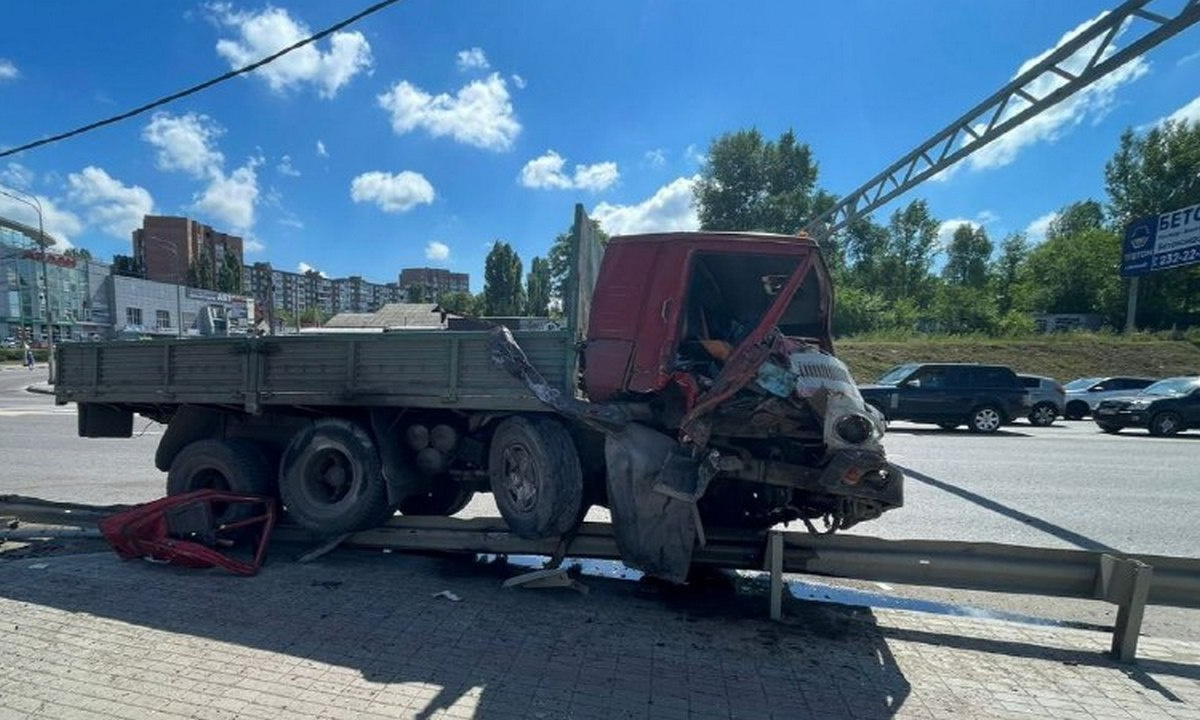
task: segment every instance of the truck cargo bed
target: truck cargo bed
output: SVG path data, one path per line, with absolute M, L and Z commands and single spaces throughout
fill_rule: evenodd
M 60 344 L 55 389 L 57 402 L 98 403 L 123 405 L 172 404 L 239 405 L 252 414 L 269 405 L 348 405 L 520 410 L 546 409 L 523 384 L 490 361 L 487 331 L 414 330 L 372 334 L 331 334 L 245 338 L 208 338 Z M 551 385 L 564 390 L 575 363 L 567 332 L 516 332 L 514 336 L 529 358 Z

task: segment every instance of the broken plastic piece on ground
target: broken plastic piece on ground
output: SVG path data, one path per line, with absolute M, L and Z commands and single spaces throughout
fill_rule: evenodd
M 590 590 L 586 585 L 570 577 L 564 567 L 555 567 L 524 573 L 508 579 L 501 585 L 506 588 L 515 587 L 529 588 L 533 589 L 563 587 L 571 588 L 583 594 L 587 594 Z
M 261 567 L 275 522 L 275 502 L 268 497 L 211 490 L 200 490 L 166 498 L 137 506 L 105 518 L 98 523 L 101 532 L 120 557 L 127 559 L 140 558 L 194 568 L 220 567 L 239 575 L 254 575 Z M 212 506 L 218 503 L 227 508 L 236 505 L 261 506 L 263 513 L 241 520 L 222 523 L 217 521 Z M 256 544 L 251 561 L 240 560 L 218 549 L 235 544 L 235 540 L 250 530 L 256 530 Z
M 453 602 L 457 602 L 461 601 L 461 597 L 454 593 L 448 590 L 443 590 L 433 595 L 434 598 L 444 598 Z

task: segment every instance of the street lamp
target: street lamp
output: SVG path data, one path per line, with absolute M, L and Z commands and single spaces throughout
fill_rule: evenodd
M 176 319 L 177 333 L 177 337 L 183 338 L 183 318 L 181 300 L 181 286 L 183 278 L 180 277 L 180 266 L 179 257 L 177 249 L 173 244 L 161 239 L 156 236 L 147 236 L 147 238 L 161 244 L 161 246 L 166 248 L 172 254 L 174 261 L 174 272 L 177 301 L 177 315 Z M 145 259 L 143 250 L 143 263 Z
M 48 343 L 48 382 L 53 383 L 55 375 L 54 368 L 54 342 L 52 322 L 52 312 L 50 302 L 50 287 L 48 281 L 48 277 L 46 257 L 46 242 L 43 221 L 43 213 L 40 201 L 37 196 L 21 191 L 4 188 L 0 188 L 0 194 L 28 205 L 36 211 L 38 219 L 38 243 L 41 255 L 43 290 L 43 303 Z M 13 194 L 15 191 L 21 195 Z

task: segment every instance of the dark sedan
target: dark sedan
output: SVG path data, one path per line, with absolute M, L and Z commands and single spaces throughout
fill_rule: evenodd
M 1135 395 L 1101 401 L 1094 412 L 1094 420 L 1103 432 L 1114 433 L 1128 427 L 1147 428 L 1152 435 L 1162 437 L 1174 435 L 1184 430 L 1200 427 L 1200 376 L 1166 378 L 1154 383 Z

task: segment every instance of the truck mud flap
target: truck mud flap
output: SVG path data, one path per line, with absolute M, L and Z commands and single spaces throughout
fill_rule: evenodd
M 605 456 L 607 468 L 607 487 L 614 534 L 623 562 L 628 566 L 664 580 L 681 583 L 686 579 L 697 537 L 700 532 L 694 503 L 671 497 L 657 489 L 661 472 L 678 443 L 671 437 L 632 422 L 618 432 L 607 433 L 605 437 Z

